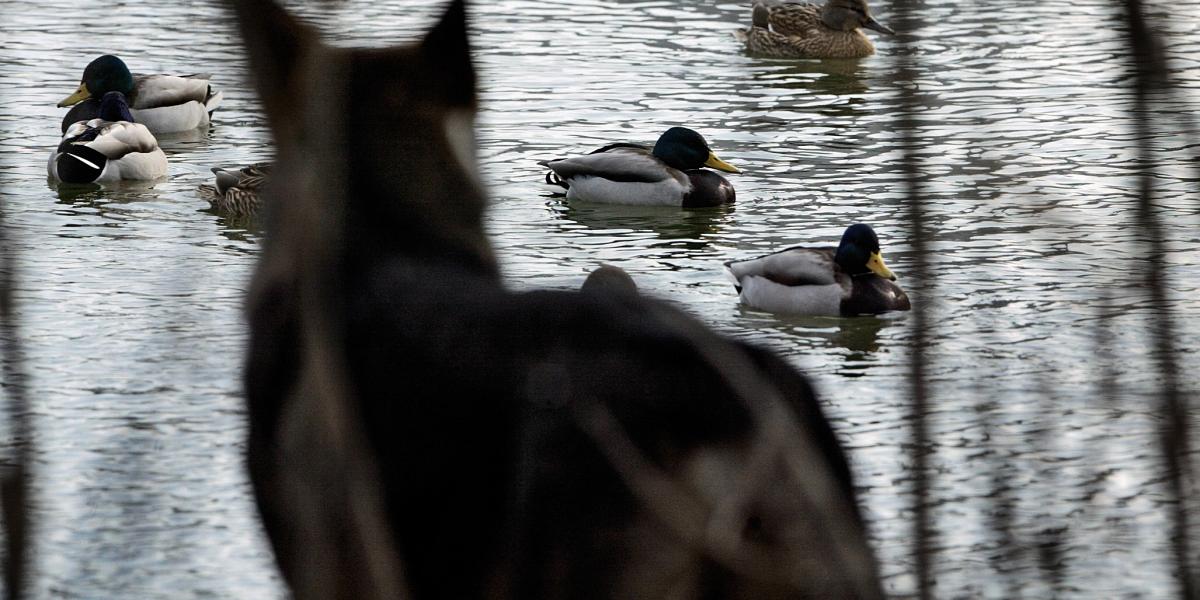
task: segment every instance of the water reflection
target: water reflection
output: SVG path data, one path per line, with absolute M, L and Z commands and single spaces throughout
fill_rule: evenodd
M 554 217 L 576 223 L 588 229 L 606 233 L 625 231 L 646 231 L 655 233 L 662 240 L 689 240 L 695 244 L 689 247 L 694 250 L 701 249 L 707 245 L 707 238 L 721 232 L 722 228 L 731 222 L 735 207 L 731 205 L 683 210 L 677 207 L 657 206 L 622 206 L 584 202 L 569 202 L 555 200 L 550 204 Z
M 838 333 L 829 341 L 833 344 L 851 351 L 847 356 L 846 361 L 853 362 L 865 360 L 867 355 L 879 351 L 880 347 L 878 340 L 880 332 L 886 327 L 891 326 L 894 319 L 888 319 L 872 316 L 864 316 L 855 318 L 842 319 L 839 323 Z
M 151 199 L 159 197 L 153 190 L 165 183 L 165 179 L 146 181 L 125 180 L 116 182 L 73 184 L 55 182 L 53 179 L 47 178 L 47 186 L 56 193 L 57 197 L 61 203 L 75 203 L 81 201 L 93 202 L 102 199 L 117 203 L 131 202 L 141 199 Z
M 216 212 L 211 207 L 200 211 L 214 217 L 219 228 L 221 235 L 232 241 L 243 242 L 251 242 L 261 235 L 263 225 L 260 218 L 249 216 L 232 216 Z
M 869 91 L 865 78 L 870 76 L 870 69 L 863 61 L 855 59 L 814 59 L 792 60 L 754 58 L 761 62 L 764 68 L 753 72 L 753 81 L 761 88 L 774 88 L 780 90 L 804 91 L 833 96 L 842 96 L 863 94 Z
M 769 328 L 803 341 L 803 345 L 842 349 L 843 369 L 836 372 L 848 377 L 861 377 L 864 369 L 876 362 L 875 353 L 889 349 L 880 342 L 880 334 L 886 329 L 903 325 L 904 313 L 888 313 L 883 315 L 851 317 L 801 316 L 771 315 L 744 307 L 739 308 L 746 318 L 754 320 L 761 327 Z

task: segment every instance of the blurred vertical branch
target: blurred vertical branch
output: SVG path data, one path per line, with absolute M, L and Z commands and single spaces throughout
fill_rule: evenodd
M 27 536 L 29 529 L 28 494 L 28 470 L 31 442 L 28 403 L 19 337 L 19 329 L 15 312 L 13 293 L 16 276 L 16 259 L 14 245 L 8 232 L 3 198 L 0 196 L 0 360 L 2 364 L 4 396 L 9 400 L 0 410 L 6 413 L 9 433 L 13 442 L 13 454 L 8 465 L 0 464 L 0 523 L 3 529 L 5 544 L 2 564 L 6 597 L 11 600 L 20 599 L 25 584 Z
M 920 28 L 919 9 L 915 0 L 898 0 L 895 6 L 907 22 L 903 24 L 903 42 L 897 65 L 897 80 L 901 82 L 901 110 L 895 122 L 904 156 L 902 161 L 906 192 L 906 217 L 910 230 L 908 236 L 912 247 L 913 261 L 910 269 L 916 284 L 908 286 L 915 292 L 911 319 L 912 327 L 909 376 L 912 400 L 912 438 L 914 491 L 913 548 L 919 597 L 923 599 L 932 598 L 933 529 L 929 512 L 929 457 L 931 450 L 929 426 L 926 418 L 929 408 L 926 349 L 930 339 L 928 309 L 933 285 L 929 263 L 929 246 L 920 170 L 919 141 L 918 63 L 916 47 L 913 43 Z
M 1187 483 L 1190 479 L 1188 416 L 1186 401 L 1179 388 L 1179 370 L 1175 352 L 1173 315 L 1167 296 L 1167 276 L 1165 266 L 1166 244 L 1163 227 L 1154 208 L 1154 181 L 1156 177 L 1155 135 L 1152 111 L 1154 101 L 1169 90 L 1166 57 L 1161 41 L 1150 29 L 1141 0 L 1123 0 L 1135 70 L 1135 100 L 1133 108 L 1134 130 L 1138 141 L 1139 191 L 1137 219 L 1148 245 L 1145 286 L 1153 313 L 1151 322 L 1155 361 L 1161 378 L 1162 445 L 1171 504 L 1174 508 L 1171 515 L 1174 537 L 1172 541 L 1182 598 L 1197 598 L 1197 585 L 1191 563 Z

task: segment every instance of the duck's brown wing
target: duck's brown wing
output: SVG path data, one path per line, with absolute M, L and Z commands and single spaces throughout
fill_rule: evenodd
M 807 3 L 798 3 L 786 2 L 769 7 L 769 19 L 772 31 L 787 36 L 804 36 L 813 28 L 820 25 L 820 18 L 821 6 Z

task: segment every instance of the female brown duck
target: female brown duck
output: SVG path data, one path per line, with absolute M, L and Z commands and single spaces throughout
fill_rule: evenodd
M 865 0 L 827 0 L 824 5 L 791 2 L 772 4 L 756 2 L 753 8 L 753 19 L 751 28 L 737 32 L 749 53 L 761 56 L 781 58 L 862 58 L 873 54 L 876 48 L 862 31 L 862 27 L 891 35 L 896 32 L 874 19 Z

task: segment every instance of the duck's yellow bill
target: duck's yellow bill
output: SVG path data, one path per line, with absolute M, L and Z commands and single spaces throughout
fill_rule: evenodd
M 710 152 L 707 161 L 703 164 L 705 166 L 726 172 L 735 173 L 741 173 L 740 169 L 725 162 L 716 156 L 715 153 Z
M 74 105 L 91 97 L 90 92 L 85 84 L 81 83 L 75 92 L 57 104 L 58 107 L 65 107 Z
M 880 253 L 876 252 L 872 253 L 866 265 L 869 270 L 881 277 L 891 280 L 896 280 L 896 277 L 885 264 Z

